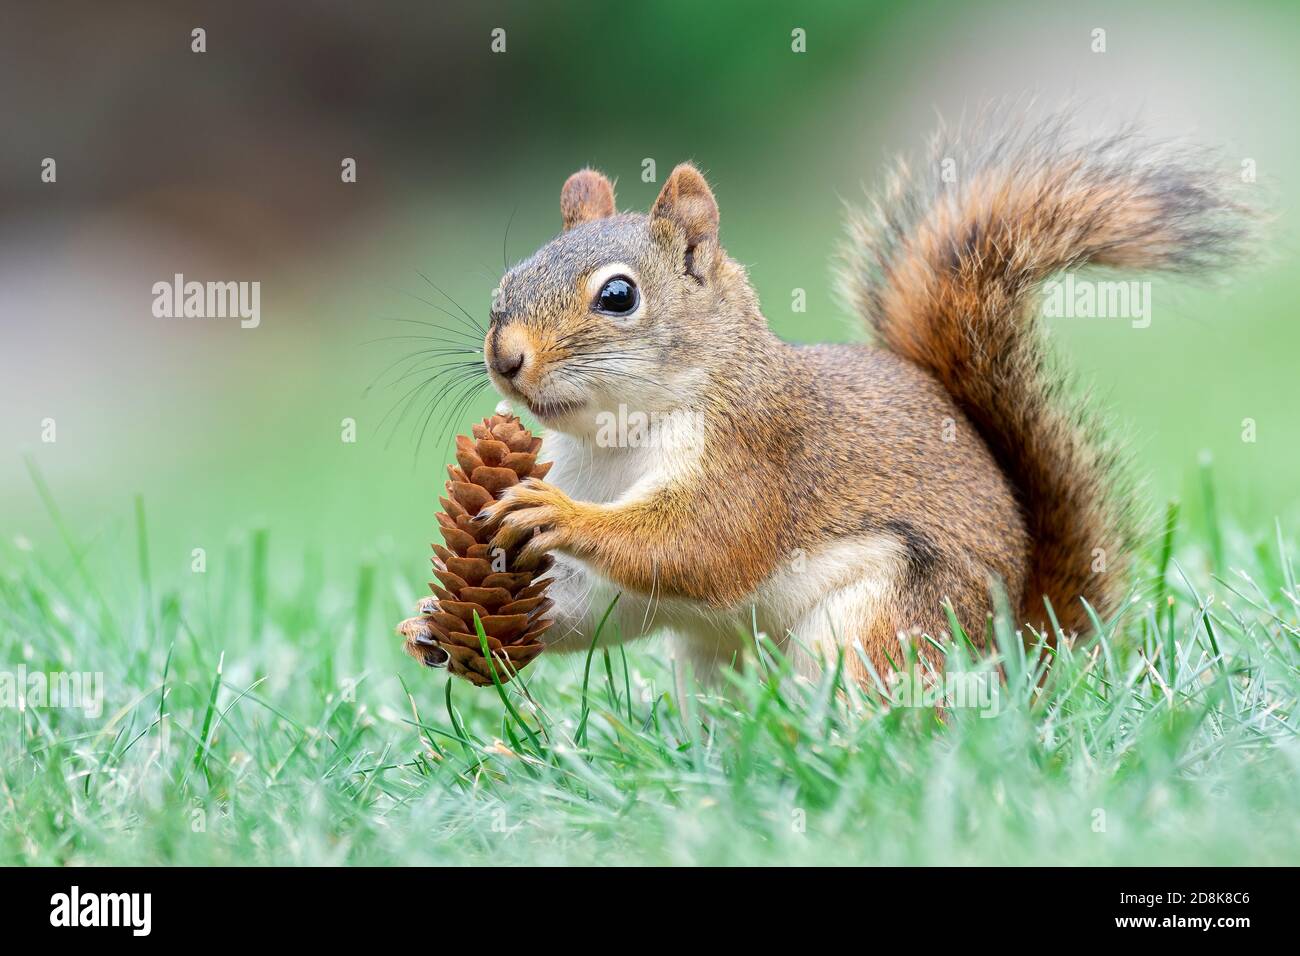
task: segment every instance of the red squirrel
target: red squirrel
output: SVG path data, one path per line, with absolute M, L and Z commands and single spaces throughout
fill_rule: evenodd
M 555 462 L 546 480 L 526 480 L 483 511 L 501 546 L 527 540 L 523 555 L 556 554 L 552 648 L 586 651 L 595 620 L 618 591 L 617 624 L 624 640 L 663 628 L 700 673 L 739 659 L 754 628 L 781 642 L 808 673 L 843 648 L 850 673 L 865 681 L 864 657 L 883 675 L 901 658 L 900 639 L 948 634 L 948 605 L 976 644 L 985 641 L 996 585 L 1007 597 L 1016 624 L 1052 634 L 1050 610 L 1066 635 L 1089 629 L 1088 603 L 1103 618 L 1115 611 L 1128 587 L 1132 521 L 1113 477 L 1116 454 L 1078 403 L 1065 397 L 1039 329 L 1039 290 L 1053 275 L 1087 266 L 1202 272 L 1238 256 L 1247 217 L 1222 178 L 1187 154 L 1150 147 L 1133 134 L 1076 141 L 1059 118 L 934 139 L 928 164 L 898 165 L 873 203 L 850 215 L 841 287 L 873 338 L 874 345 L 792 345 L 771 333 L 745 270 L 721 246 L 719 206 L 703 175 L 689 163 L 675 168 L 648 213 L 618 212 L 611 181 L 589 168 L 571 175 L 561 191 L 562 233 L 503 276 L 484 345 L 488 372 L 497 389 L 548 427 L 542 451 Z M 599 440 L 603 424 L 631 409 L 648 422 L 645 442 Z

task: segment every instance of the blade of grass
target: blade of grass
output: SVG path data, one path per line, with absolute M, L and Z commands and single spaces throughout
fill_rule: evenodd
M 192 761 L 190 770 L 203 769 L 206 777 L 205 759 L 210 747 L 210 741 L 209 734 L 212 727 L 216 711 L 216 705 L 222 681 L 222 673 L 224 665 L 224 650 L 220 656 L 210 690 L 201 731 Z M 188 771 L 182 785 L 188 779 Z
M 1213 462 L 1211 454 L 1204 450 L 1199 457 L 1199 471 L 1205 519 L 1210 541 L 1213 571 L 1221 576 L 1225 574 L 1224 549 L 1213 478 Z
M 547 752 L 539 738 L 519 713 L 510 700 L 499 674 L 491 651 L 487 642 L 487 637 L 477 611 L 473 611 L 475 628 L 482 652 L 489 666 L 495 688 L 509 716 L 523 729 L 534 749 L 534 755 L 544 759 Z
M 605 626 L 621 595 L 620 591 L 614 597 L 604 612 L 594 632 L 585 660 L 581 693 L 580 719 L 575 734 L 575 739 L 579 745 L 585 748 L 587 744 L 587 729 L 590 712 L 589 683 L 592 659 L 596 647 L 603 632 Z

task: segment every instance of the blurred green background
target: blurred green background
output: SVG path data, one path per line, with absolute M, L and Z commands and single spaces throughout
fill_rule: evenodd
M 1040 4 L 659 2 L 639 5 L 484 3 L 439 12 L 427 3 L 252 3 L 233 10 L 198 3 L 9 5 L 0 48 L 4 135 L 0 180 L 0 556 L 20 549 L 55 554 L 56 535 L 23 460 L 30 457 L 99 574 L 130 574 L 134 495 L 146 502 L 156 577 L 185 583 L 194 547 L 216 557 L 262 528 L 281 581 L 352 581 L 358 561 L 409 572 L 411 594 L 420 593 L 451 430 L 429 435 L 418 458 L 412 419 L 393 432 L 378 427 L 403 390 L 367 385 L 419 343 L 388 338 L 419 328 L 384 317 L 440 321 L 421 271 L 481 319 L 504 259 L 523 258 L 558 229 L 558 190 L 567 173 L 589 163 L 617 178 L 620 206 L 646 209 L 672 165 L 690 157 L 706 170 L 721 202 L 724 243 L 750 270 L 774 329 L 793 340 L 851 340 L 860 332 L 832 295 L 829 265 L 840 236 L 842 202 L 856 200 L 894 152 L 917 150 L 939 114 L 953 119 L 993 98 L 1033 95 L 1046 106 L 1073 100 L 1083 129 L 1139 118 L 1152 129 L 1222 147 L 1228 172 L 1254 161 L 1258 204 L 1275 214 L 1265 258 L 1224 286 L 1156 283 L 1151 327 L 1134 330 L 1126 320 L 1054 320 L 1053 339 L 1129 435 L 1153 503 L 1175 494 L 1196 501 L 1198 453 L 1213 452 L 1222 509 L 1246 527 L 1269 528 L 1275 515 L 1295 529 L 1300 436 L 1295 389 L 1300 276 L 1295 268 L 1300 10 L 1294 3 Z M 261 328 L 243 331 L 236 320 L 155 319 L 150 286 L 179 272 L 189 279 L 261 281 Z M 395 619 L 408 595 L 383 591 L 380 615 Z M 207 53 L 190 52 L 191 28 L 207 30 Z M 357 159 L 358 182 L 340 182 L 342 158 Z M 57 183 L 40 182 L 42 158 L 57 159 Z M 791 312 L 792 289 L 807 290 L 807 313 Z M 806 30 L 807 53 L 791 52 L 791 29 Z M 341 441 L 342 419 L 356 419 L 357 442 Z M 506 30 L 506 52 L 490 51 L 491 30 Z M 42 442 L 42 420 L 55 419 L 57 441 Z M 657 182 L 641 181 L 645 158 L 657 164 Z M 1243 419 L 1255 420 L 1256 441 L 1242 441 Z M 1093 52 L 1095 29 L 1105 30 L 1106 52 Z M 484 391 L 474 414 L 496 404 Z

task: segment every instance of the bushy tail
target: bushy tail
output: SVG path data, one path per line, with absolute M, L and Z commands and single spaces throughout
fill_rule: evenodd
M 1226 178 L 1192 152 L 1144 141 L 1131 131 L 1079 143 L 1062 117 L 1044 121 L 982 123 L 983 133 L 942 132 L 933 140 L 928 165 L 914 169 L 901 162 L 874 203 L 851 215 L 842 289 L 883 345 L 935 375 L 975 424 L 1019 494 L 1033 546 L 1020 621 L 1040 625 L 1047 620 L 1043 600 L 1048 597 L 1065 632 L 1088 629 L 1082 596 L 1103 615 L 1114 610 L 1128 585 L 1125 558 L 1131 547 L 1130 519 L 1115 480 L 1116 454 L 1053 370 L 1038 329 L 1039 289 L 1052 274 L 1088 265 L 1203 273 L 1241 255 L 1248 211 L 1230 197 Z

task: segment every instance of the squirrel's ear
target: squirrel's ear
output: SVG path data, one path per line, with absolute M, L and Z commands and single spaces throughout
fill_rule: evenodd
M 686 239 L 686 271 L 698 278 L 711 271 L 716 262 L 716 252 L 718 244 L 719 212 L 713 193 L 702 175 L 692 164 L 685 163 L 677 166 L 666 181 L 651 211 L 651 219 L 667 221 L 682 231 Z
M 564 231 L 586 222 L 615 215 L 616 210 L 613 184 L 600 172 L 587 168 L 574 173 L 566 181 L 561 192 L 561 211 Z

